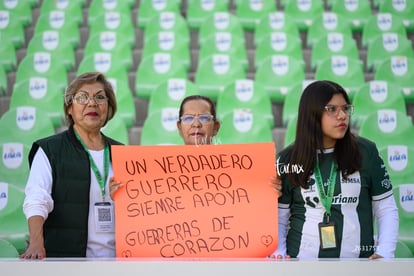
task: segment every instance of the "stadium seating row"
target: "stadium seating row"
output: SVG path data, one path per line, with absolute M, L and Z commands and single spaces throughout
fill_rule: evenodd
M 136 93 L 138 96 L 141 94 L 139 90 L 144 89 L 142 98 L 147 99 L 148 89 L 153 89 L 154 85 L 141 84 L 142 77 L 137 75 L 142 71 L 147 71 L 144 65 L 148 63 L 159 65 L 160 61 L 162 65 L 167 64 L 161 68 L 165 71 L 169 68 L 176 73 L 177 69 L 181 75 L 188 74 L 190 60 L 189 59 L 189 49 L 187 44 L 174 41 L 181 41 L 178 34 L 174 33 L 170 33 L 165 36 L 165 29 L 161 35 L 160 26 L 157 33 L 158 39 L 153 36 L 151 42 L 158 42 L 158 48 L 164 47 L 163 51 L 146 50 L 150 47 L 144 47 L 143 54 L 143 59 L 137 70 L 135 84 Z M 99 64 L 99 69 L 103 70 L 106 69 L 107 74 L 111 75 L 111 71 L 120 71 L 116 69 L 126 63 L 124 67 L 126 71 L 131 70 L 131 51 L 125 46 L 121 47 L 113 47 L 109 55 L 103 55 L 103 53 L 108 53 L 108 50 L 103 50 L 98 48 L 92 49 L 92 36 L 90 36 L 91 42 L 86 45 L 84 53 L 85 55 L 80 64 L 77 73 L 90 69 L 91 67 L 96 68 Z M 33 68 L 33 66 L 25 66 L 34 62 L 41 67 L 37 70 L 47 70 L 47 64 L 53 73 L 55 80 L 61 82 L 61 86 L 66 86 L 68 70 L 73 66 L 73 55 L 68 55 L 69 59 L 64 62 L 67 66 L 65 71 L 59 66 L 54 65 L 54 53 L 49 56 L 44 53 L 50 53 L 45 49 L 39 49 L 40 47 L 36 45 L 36 41 L 40 40 L 40 34 L 35 33 L 38 37 L 30 42 L 28 49 L 28 54 L 22 61 L 17 69 L 16 76 L 16 83 L 26 76 L 28 68 Z M 270 59 L 272 55 L 286 55 L 290 58 L 296 58 L 303 63 L 303 58 L 301 57 L 298 41 L 299 37 L 288 37 L 284 32 L 271 32 L 267 38 L 270 43 L 261 43 L 259 47 L 255 50 L 255 57 L 254 59 L 255 67 L 263 63 L 266 58 Z M 383 48 L 381 53 L 377 50 L 381 47 L 374 47 L 368 50 L 367 66 L 370 68 L 375 66 L 379 71 L 379 63 L 382 63 L 394 56 L 407 56 L 410 60 L 413 56 L 413 51 L 408 40 L 404 36 L 400 36 L 396 33 L 386 33 L 382 39 Z M 331 33 L 326 38 L 327 44 L 332 56 L 345 56 L 349 59 L 354 58 L 360 60 L 362 66 L 362 61 L 355 53 L 355 45 L 350 38 L 340 34 Z M 214 41 L 210 38 L 210 43 L 214 44 L 215 41 L 216 48 L 215 54 L 229 54 L 231 57 L 236 56 L 238 61 L 239 59 L 246 69 L 246 60 L 245 49 L 232 46 L 237 44 L 237 40 L 244 41 L 240 38 L 234 38 L 236 44 L 228 44 L 230 47 L 226 49 L 241 49 L 230 52 L 220 51 L 220 47 L 225 47 L 224 41 L 229 37 L 229 33 L 224 33 L 222 37 L 221 33 Z M 315 47 L 316 50 L 312 51 L 312 67 L 317 71 L 315 72 L 317 79 L 319 76 L 318 72 L 319 64 L 330 56 L 326 54 L 324 59 L 318 59 L 318 54 L 324 45 L 321 47 Z M 205 59 L 211 57 L 215 52 L 203 50 L 213 48 L 206 46 L 200 49 L 199 57 L 198 62 L 200 67 L 204 63 Z M 54 38 L 50 36 L 50 33 L 42 33 L 43 40 L 46 39 L 53 41 L 59 45 L 64 43 L 58 43 L 59 41 L 55 34 Z M 102 38 L 112 39 L 106 36 L 108 29 L 99 31 L 99 34 L 94 32 L 92 26 L 90 29 L 93 34 Z M 169 12 L 166 13 L 160 13 L 165 16 L 164 21 L 171 22 L 171 16 L 175 15 L 176 19 L 183 16 Z M 108 18 L 109 24 L 121 19 L 118 13 L 116 17 L 114 12 L 111 12 L 111 17 Z M 345 66 L 339 68 L 346 69 L 346 61 L 344 65 L 341 59 L 332 65 L 335 69 L 341 64 Z M 172 35 L 174 40 L 173 46 L 170 42 L 170 47 L 174 48 L 174 51 L 164 50 L 169 45 L 164 42 L 172 40 Z M 412 83 L 404 84 L 408 90 L 409 96 L 406 97 L 412 97 Z M 174 62 L 175 59 L 184 60 L 185 70 L 174 68 L 181 67 L 182 62 Z M 167 53 L 175 57 L 170 57 L 158 54 L 158 58 L 154 61 L 154 54 Z M 412 77 L 408 69 L 405 78 L 405 82 Z M 363 79 L 363 72 L 356 72 L 359 80 Z M 145 40 L 148 36 L 148 30 L 145 28 Z M 197 82 L 197 73 L 199 70 L 198 66 L 195 75 L 195 79 Z M 31 54 L 37 54 L 37 58 L 32 60 L 33 56 Z M 220 17 L 216 20 L 222 21 L 224 17 Z M 295 66 L 290 66 L 296 70 L 300 70 Z M 64 18 L 64 16 L 59 17 L 57 16 L 53 19 L 60 18 Z M 96 24 L 103 27 L 106 24 Z M 133 32 L 129 37 L 134 38 Z M 255 73 L 260 75 L 259 69 Z M 149 26 L 158 26 L 155 23 Z M 284 64 L 283 62 L 279 62 L 278 65 Z M 200 55 L 206 53 L 206 57 Z M 125 25 L 120 22 L 119 26 Z M 80 34 L 76 34 L 77 39 Z M 63 50 L 66 54 L 68 50 Z M 147 58 L 150 60 L 143 62 Z M 175 63 L 180 63 L 180 65 L 175 65 Z M 186 39 L 190 36 L 185 35 Z M 126 31 L 122 29 L 124 34 Z M 160 22 L 158 25 L 163 25 Z M 180 31 L 181 35 L 184 32 Z M 188 27 L 186 29 L 188 34 Z M 233 40 L 233 33 L 231 37 Z M 151 63 L 150 58 L 153 59 Z M 39 65 L 46 65 L 44 67 Z M 39 22 L 35 25 L 38 26 Z M 294 51 L 293 49 L 299 49 Z
M 116 91 L 121 91 L 118 96 L 122 117 L 128 128 L 133 125 L 135 116 L 135 109 L 131 102 L 132 97 L 128 88 L 127 71 L 131 69 L 131 57 L 131 52 L 127 45 L 116 40 L 116 31 L 102 31 L 94 35 L 94 23 L 98 22 L 97 27 L 106 26 L 118 26 L 123 30 L 128 25 L 130 30 L 131 24 L 125 24 L 128 20 L 121 19 L 114 10 L 127 13 L 131 14 L 131 3 L 127 2 L 123 5 L 119 4 L 109 12 L 99 16 L 92 12 L 95 8 L 105 4 L 98 1 L 92 1 L 89 8 L 88 19 L 88 24 L 91 30 L 85 49 L 85 56 L 81 62 L 77 70 L 78 73 L 89 70 L 99 70 L 108 74 L 113 80 L 114 86 L 119 87 Z M 286 55 L 271 55 L 271 53 L 261 53 L 261 48 L 265 48 L 265 50 L 284 49 L 297 49 L 298 47 L 291 47 L 287 43 L 291 41 L 298 43 L 298 37 L 289 37 L 284 33 L 281 32 L 277 33 L 273 32 L 267 38 L 261 37 L 261 39 L 268 39 L 270 43 L 259 43 L 259 45 L 255 50 L 255 63 L 260 67 L 257 71 L 255 81 L 260 82 L 268 93 L 272 102 L 284 102 L 285 98 L 294 87 L 292 83 L 304 81 L 304 70 L 303 61 L 297 51 L 293 54 L 289 53 Z M 200 91 L 216 100 L 218 97 L 218 91 L 222 91 L 229 82 L 235 78 L 244 79 L 246 76 L 239 66 L 234 66 L 236 69 L 232 70 L 233 65 L 238 63 L 238 61 L 233 61 L 233 53 L 226 55 L 210 53 L 208 57 L 203 59 L 199 59 L 199 67 L 195 76 L 195 81 Z M 150 52 L 148 57 L 143 59 L 137 71 L 136 80 L 136 93 L 138 97 L 149 100 L 151 91 L 156 88 L 161 79 L 166 80 L 172 77 L 184 78 L 188 72 L 188 61 L 183 63 L 186 65 L 185 69 L 177 69 L 180 73 L 175 74 L 175 70 L 171 69 L 175 67 L 175 62 L 173 62 L 175 55 L 168 55 L 158 52 Z M 345 55 L 335 55 L 329 60 L 325 60 L 323 65 L 314 67 L 326 69 L 330 68 L 327 73 L 322 70 L 316 71 L 315 76 L 316 79 L 323 79 L 327 78 L 336 80 L 342 84 L 347 88 L 351 95 L 364 83 L 363 74 L 361 67 L 361 61 L 355 57 L 355 60 L 344 54 Z M 156 16 L 151 18 L 151 24 L 139 26 L 145 29 L 146 34 L 144 38 L 147 39 L 150 28 L 156 29 L 157 35 L 157 39 L 155 34 L 152 39 L 159 42 L 159 48 L 165 49 L 166 46 L 160 42 L 171 40 L 171 36 L 169 37 L 159 35 L 164 22 L 172 22 L 171 18 L 175 16 L 180 23 L 173 26 L 181 26 L 178 32 L 188 39 L 188 30 L 185 19 L 179 15 L 179 9 L 175 9 L 181 3 L 178 0 L 174 5 L 174 11 L 170 11 L 168 7 L 163 7 L 169 12 L 161 12 Z M 31 68 L 30 64 L 35 64 L 42 68 L 39 70 L 44 70 L 43 65 L 49 65 L 49 68 L 54 68 L 53 56 L 47 52 L 40 52 L 33 50 L 35 54 L 31 57 L 30 53 L 21 63 L 19 67 L 26 68 Z M 41 5 L 41 14 L 36 24 L 35 34 L 38 27 L 41 31 L 42 22 L 41 18 L 53 19 L 53 23 L 62 22 L 56 25 L 64 26 L 64 11 L 59 10 L 60 13 L 54 14 L 51 8 L 46 5 Z M 212 27 L 229 21 L 237 22 L 237 17 L 225 12 L 217 13 L 214 9 L 211 14 L 216 15 L 205 19 L 212 20 L 211 24 L 206 24 L 199 28 L 199 34 L 203 33 L 203 26 Z M 20 73 L 23 69 L 17 72 L 15 88 L 11 100 L 11 106 L 19 106 L 26 103 L 19 99 L 23 97 L 18 94 L 25 95 L 21 92 L 22 87 L 27 87 L 29 82 L 28 77 L 21 77 L 25 83 L 19 83 L 19 76 L 25 73 Z M 35 35 L 29 44 L 28 51 L 29 54 L 35 46 L 36 40 L 42 40 L 46 51 L 45 41 L 51 41 L 60 45 L 67 45 L 69 44 L 59 43 L 59 32 L 54 31 L 55 37 L 46 31 L 40 37 L 40 34 Z M 266 14 L 265 18 L 259 21 L 260 25 L 267 26 L 268 30 L 274 26 L 269 23 L 279 22 L 281 17 L 284 20 L 283 12 L 272 12 Z M 321 25 L 336 21 L 343 16 L 330 13 L 324 13 L 324 22 L 319 18 Z M 395 65 L 391 64 L 388 68 L 410 67 L 409 63 L 410 59 L 404 59 L 398 58 Z M 75 15 L 79 14 L 80 7 L 85 3 L 74 1 L 72 5 L 66 6 L 66 9 L 72 11 Z M 174 73 L 164 75 L 165 79 L 158 76 L 155 82 L 151 83 L 145 83 L 151 76 L 155 76 L 159 70 L 169 73 L 174 70 Z M 50 111 L 50 115 L 56 117 L 52 119 L 56 128 L 62 122 L 61 113 Z M 327 45 L 331 40 L 333 45 L 341 42 L 341 32 L 336 36 L 330 33 L 331 37 L 327 36 Z M 225 44 L 221 43 L 226 40 L 222 35 L 220 38 L 210 39 L 218 50 Z M 148 1 L 142 1 L 142 6 L 138 9 L 139 13 L 143 13 L 147 9 L 151 9 L 152 4 Z M 46 78 L 43 77 L 38 79 L 29 79 L 33 82 L 38 82 L 35 86 L 31 85 L 30 87 L 45 87 L 45 84 L 39 84 L 40 80 L 44 82 Z M 50 102 L 57 103 L 62 100 L 60 95 L 55 94 Z M 240 49 L 241 54 L 234 56 L 243 57 L 243 48 L 234 47 L 232 46 L 223 46 L 229 49 Z M 347 39 L 342 37 L 343 41 L 343 45 L 352 45 L 349 49 L 355 49 L 355 43 L 347 43 Z M 223 71 L 231 72 L 229 79 L 225 78 L 221 75 Z M 404 87 L 405 95 L 411 95 L 411 87 Z M 181 57 L 188 57 L 188 47 L 183 47 L 185 50 Z M 68 60 L 66 70 L 70 70 L 74 63 Z M 93 48 L 97 41 L 102 42 L 98 44 L 102 47 L 97 50 Z M 106 45 L 110 44 L 115 45 L 110 48 L 104 48 L 112 46 L 105 46 L 103 41 L 110 41 Z M 62 79 L 62 88 L 67 84 L 67 78 Z M 210 49 L 214 47 L 201 47 L 200 54 L 206 49 Z M 315 20 L 315 24 L 309 25 L 309 34 L 311 34 L 311 28 L 317 25 Z M 239 60 L 245 66 L 246 61 L 245 56 Z M 260 29 L 256 26 L 255 35 L 260 33 Z M 243 29 L 238 25 L 239 33 L 243 34 Z M 150 50 L 145 49 L 156 47 L 144 47 L 143 53 Z M 188 2 L 188 11 L 191 10 L 192 5 Z M 51 104 L 50 106 L 56 108 L 59 104 Z M 206 70 L 213 71 L 213 74 L 207 74 Z M 298 58 L 298 61 L 290 57 L 294 55 Z M 49 71 L 54 73 L 60 70 L 55 69 Z M 287 71 L 293 77 L 288 79 Z M 322 64 L 322 59 L 314 58 Z M 150 69 L 146 69 L 146 64 L 149 64 Z M 402 83 L 401 79 L 393 82 Z M 407 74 L 406 79 L 409 80 L 410 74 Z M 75 47 L 79 44 L 77 42 L 72 45 Z M 76 22 L 80 22 L 83 20 L 72 20 Z M 282 50 L 274 53 L 284 53 Z M 265 61 L 260 61 L 261 55 Z M 58 77 L 53 77 L 53 80 L 58 80 Z M 47 102 L 45 97 L 41 102 Z M 121 66 L 127 70 L 120 70 Z M 344 75 L 348 75 L 346 79 L 343 79 Z M 273 80 L 273 82 L 265 83 L 269 80 Z M 138 14 L 138 18 L 145 18 L 145 16 L 140 17 Z M 297 70 L 291 72 L 291 68 Z M 47 83 L 52 87 L 53 83 Z M 318 44 L 317 50 L 321 49 Z M 106 18 L 108 21 L 101 21 Z M 377 19 L 380 22 L 386 21 Z M 256 36 L 255 40 L 260 41 Z M 388 75 L 386 72 L 381 75 Z M 287 1 L 283 3 L 287 6 Z M 48 25 L 53 25 L 50 21 Z M 169 34 L 174 36 L 174 32 Z M 177 49 L 182 49 L 178 45 Z M 339 47 L 342 49 L 348 47 Z M 407 73 L 412 70 L 406 70 Z M 342 26 L 345 24 L 337 24 Z M 33 61 L 29 59 L 33 57 Z M 205 83 L 201 82 L 205 79 Z M 204 36 L 199 36 L 200 39 Z M 116 22 L 120 24 L 113 24 Z M 117 62 L 120 60 L 124 62 Z

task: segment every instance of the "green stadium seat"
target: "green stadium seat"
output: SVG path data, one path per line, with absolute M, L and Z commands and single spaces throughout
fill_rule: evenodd
M 25 28 L 29 26 L 32 22 L 32 9 L 33 7 L 29 1 L 25 0 L 5 1 L 4 0 L 0 2 L 0 10 L 6 10 L 10 12 L 14 16 L 18 17 L 17 18 Z
M 144 122 L 143 126 L 141 130 L 140 145 L 182 145 L 183 141 L 181 137 L 178 132 L 177 125 L 179 108 L 178 106 L 175 108 L 163 108 L 160 110 L 152 112 L 147 117 Z
M 336 0 L 326 0 L 326 6 L 328 9 L 332 9 L 333 4 L 335 4 Z M 291 1 L 289 0 L 280 0 L 283 1 Z M 377 0 L 372 0 L 375 1 Z
M 307 34 L 307 46 L 311 48 L 327 35 L 325 33 L 341 33 L 343 36 L 352 37 L 352 30 L 350 25 L 344 16 L 333 12 L 323 12 L 320 16 L 316 17 L 311 25 L 309 26 Z
M 283 127 L 287 128 L 291 120 L 297 117 L 300 98 L 303 90 L 302 84 L 298 83 L 300 84 L 295 85 L 290 92 L 286 96 L 283 103 L 282 118 L 282 123 Z
M 52 122 L 54 127 L 57 128 L 61 126 L 64 122 L 64 113 L 63 109 L 64 99 L 64 90 L 56 83 L 51 79 L 43 77 L 32 77 L 14 84 L 13 91 L 10 98 L 10 107 L 15 108 L 21 106 L 33 106 L 45 112 Z
M 380 36 L 377 36 L 373 41 L 368 44 L 368 47 L 366 59 L 366 66 L 368 70 L 376 71 L 379 65 L 381 64 L 392 56 L 399 55 L 414 59 L 414 54 L 413 45 L 411 41 L 406 36 L 400 35 L 396 33 L 384 33 Z
M 117 104 L 117 111 L 116 116 L 122 119 L 127 129 L 131 128 L 134 124 L 136 119 L 136 113 L 135 104 L 133 96 L 133 92 L 131 90 L 129 86 L 128 77 L 128 73 L 123 71 L 121 75 L 119 72 L 114 72 L 116 73 L 106 75 L 109 82 L 112 84 L 116 98 Z
M 76 2 L 82 5 L 83 6 L 85 6 L 88 2 L 88 0 L 59 0 L 63 2 L 70 1 Z M 31 2 L 37 2 L 37 3 L 41 1 L 42 0 L 28 0 Z M 132 0 L 126 0 L 124 1 L 128 1 L 128 2 Z M 91 0 L 93 1 L 95 0 Z
M 27 246 L 28 238 L 28 226 L 27 221 L 22 209 L 22 205 L 25 197 L 24 190 L 12 184 L 1 182 L 0 183 L 0 240 L 6 240 L 14 246 L 20 254 L 24 252 Z
M 381 3 L 385 1 L 388 1 L 386 0 L 373 0 L 372 2 L 373 8 L 374 8 L 378 9 Z M 336 1 L 334 0 L 328 0 L 331 1 Z
M 29 145 L 11 141 L 9 142 L 0 142 L 0 150 L 2 158 L 0 164 L 0 182 L 11 183 L 20 187 L 23 188 L 25 187 L 29 173 L 29 166 L 27 162 L 28 154 L 30 149 Z
M 254 43 L 257 47 L 261 42 L 263 38 L 267 37 L 269 33 L 276 32 L 283 32 L 288 33 L 293 36 L 300 37 L 299 29 L 292 17 L 286 16 L 284 12 L 278 11 L 275 12 L 271 12 L 261 18 L 255 29 L 254 36 Z
M 291 90 L 286 96 L 283 103 L 282 119 L 282 123 L 284 127 L 287 127 L 291 120 L 297 117 L 299 104 L 300 99 L 303 91 L 306 87 L 312 81 L 308 80 L 304 80 L 304 81 L 293 86 Z
M 37 20 L 34 30 L 34 35 L 41 32 L 55 30 L 53 31 L 58 31 L 65 35 L 65 41 L 72 44 L 73 48 L 77 48 L 80 44 L 80 23 L 75 20 L 71 20 L 71 15 L 66 13 L 65 11 L 59 10 L 54 10 L 40 14 Z
M 403 1 L 382 1 L 379 5 L 379 12 L 384 13 L 390 13 L 400 17 L 403 21 L 403 23 L 408 33 L 409 32 L 414 32 L 414 2 L 412 1 L 407 0 Z
M 176 14 L 180 14 L 180 9 L 181 5 L 180 1 L 172 0 L 161 0 L 157 1 L 151 0 L 141 0 L 139 5 L 136 19 L 138 27 L 145 30 L 147 26 L 151 26 L 152 23 L 150 23 L 153 17 L 158 15 L 164 12 L 171 12 Z
M 58 57 L 53 56 L 50 52 L 35 52 L 35 53 L 27 55 L 20 62 L 16 71 L 15 83 L 35 77 L 42 77 L 55 80 L 54 81 L 58 84 L 61 89 L 66 89 L 68 82 L 68 73 L 65 64 L 60 61 Z
M 264 16 L 271 12 L 275 12 L 277 10 L 276 1 L 266 1 L 246 0 L 243 1 L 239 1 L 236 5 L 236 9 L 235 14 L 239 20 L 241 24 L 245 30 L 254 31 L 256 26 L 259 22 Z
M 349 58 L 348 56 L 340 55 L 333 55 L 328 59 L 324 60 L 316 69 L 314 78 L 317 80 L 324 80 L 328 79 L 336 82 L 343 86 L 346 91 L 352 100 L 353 95 L 365 82 L 365 78 L 363 68 L 363 64 L 361 60 L 357 59 Z
M 221 127 L 217 135 L 217 142 L 221 144 L 239 144 L 250 143 L 269 142 L 273 142 L 272 128 L 269 127 L 268 121 L 264 118 L 262 113 L 256 113 L 256 111 L 249 109 L 234 109 L 233 112 L 223 114 L 220 119 Z
M 161 32 L 174 32 L 180 39 L 185 41 L 187 45 L 190 45 L 190 31 L 186 20 L 180 13 L 172 11 L 163 11 L 151 17 L 150 21 L 145 28 L 144 35 L 144 45 L 147 45 L 150 38 L 157 34 Z
M 116 11 L 104 11 L 99 14 L 93 21 L 89 23 L 89 37 L 91 37 L 95 34 L 100 33 L 106 31 L 111 31 L 116 32 L 122 35 L 122 40 L 126 41 L 132 49 L 136 43 L 135 36 L 135 30 L 131 20 L 131 14 L 129 13 L 127 14 Z
M 280 0 L 280 4 L 283 9 L 285 8 L 288 3 L 289 2 L 292 0 Z M 243 1 L 241 0 L 236 0 L 239 1 Z
M 13 15 L 10 11 L 6 10 L 0 10 L 0 37 L 2 41 L 11 41 L 16 49 L 19 49 L 23 47 L 26 42 L 24 25 L 19 21 L 17 17 Z
M 129 145 L 128 129 L 123 118 L 122 118 L 118 112 L 117 113 L 113 118 L 109 121 L 107 123 L 102 129 L 101 127 L 101 132 L 109 137 L 118 141 L 124 144 L 125 145 Z
M 127 6 L 131 11 L 137 1 L 135 0 L 92 0 L 89 6 L 89 9 L 94 8 L 96 12 L 104 10 L 111 10 L 118 9 L 116 8 Z M 77 0 L 85 3 L 89 1 L 86 0 Z M 175 0 L 178 1 L 180 0 Z
M 40 2 L 40 0 L 30 0 L 26 1 L 29 2 L 32 8 L 35 8 Z M 77 0 L 80 1 L 87 1 L 85 0 Z
M 232 82 L 236 79 L 245 78 L 247 74 L 246 73 L 242 63 L 238 60 L 232 56 L 224 54 L 213 54 L 213 55 L 202 60 L 198 65 L 195 75 L 194 82 L 198 88 L 200 94 L 209 97 L 214 101 L 216 101 L 219 95 L 223 91 L 225 86 Z
M 388 13 L 377 13 L 377 14 L 370 16 L 366 24 L 363 29 L 362 33 L 361 42 L 361 46 L 366 49 L 371 41 L 376 37 L 382 35 L 382 33 L 389 32 L 397 33 L 403 36 L 407 36 L 406 28 L 405 30 L 402 19 L 392 14 Z
M 414 140 L 414 128 L 411 117 L 406 114 L 394 109 L 380 109 L 366 117 L 366 118 L 360 125 L 358 133 L 359 135 L 375 142 L 379 148 L 392 144 L 403 144 L 412 143 Z
M 125 0 L 121 2 L 123 2 L 125 1 L 126 2 L 130 5 L 131 9 L 133 8 L 136 2 L 136 0 Z M 119 0 L 110 0 L 115 2 Z M 174 0 L 178 2 L 181 0 Z M 86 0 L 79 0 L 82 1 L 88 1 Z M 107 0 L 103 0 L 105 1 Z
M 245 41 L 243 37 L 236 36 L 229 32 L 216 32 L 204 41 L 199 50 L 198 63 L 203 63 L 204 59 L 210 57 L 215 54 L 226 54 L 237 60 L 242 64 L 245 71 L 247 72 L 249 68 L 249 64 L 247 52 L 245 45 Z
M 67 73 L 74 69 L 76 64 L 75 55 L 75 50 L 72 44 L 65 42 L 66 37 L 58 31 L 50 30 L 52 31 L 45 31 L 39 32 L 32 37 L 29 42 L 27 48 L 26 55 L 30 55 L 39 52 L 46 52 L 50 53 L 53 57 L 58 58 L 61 62 L 65 64 L 66 69 Z
M 5 112 L 0 119 L 0 129 L 7 129 L 7 131 L 2 131 L 0 134 L 0 142 L 17 142 L 30 145 L 37 139 L 55 134 L 55 130 L 51 121 L 43 110 L 38 109 L 35 107 L 28 106 L 24 107 L 11 108 Z
M 88 15 L 87 17 L 88 25 L 92 24 L 95 19 L 104 11 L 107 11 L 118 12 L 123 15 L 130 17 L 131 15 L 130 16 L 132 9 L 133 3 L 132 1 L 112 0 L 92 0 L 88 9 Z
M 0 258 L 17 258 L 19 257 L 19 253 L 15 247 L 11 243 L 6 240 L 2 239 L 0 239 Z
M 355 93 L 353 99 L 353 103 L 355 107 L 354 113 L 351 118 L 353 126 L 358 127 L 371 113 L 375 112 L 380 109 L 393 109 L 398 110 L 404 113 L 407 113 L 405 101 L 401 90 L 399 86 L 395 84 L 386 81 L 378 80 L 374 80 L 367 82 L 363 85 Z
M 289 1 L 287 2 L 284 10 L 287 17 L 291 17 L 295 21 L 299 31 L 303 32 L 307 32 L 309 28 L 313 23 L 316 19 L 320 17 L 324 11 L 323 1 L 319 0 L 308 0 L 306 1 Z
M 389 144 L 383 147 L 379 148 L 380 154 L 384 160 L 387 170 L 394 187 L 395 187 L 401 184 L 414 183 L 414 172 L 412 169 L 414 165 L 414 148 L 413 144 L 407 143 L 409 144 Z
M 414 59 L 403 56 L 392 56 L 391 58 L 385 61 L 380 65 L 378 67 L 377 71 L 375 72 L 374 79 L 379 80 L 384 80 L 398 84 L 402 88 L 404 97 L 406 102 L 410 103 L 414 103 Z
M 268 57 L 257 70 L 255 76 L 255 81 L 264 87 L 268 94 L 272 102 L 279 103 L 283 103 L 285 97 L 292 89 L 294 85 L 305 80 L 305 67 L 303 61 L 284 55 L 273 55 Z
M 216 12 L 225 12 L 229 11 L 229 0 L 188 0 L 187 5 L 186 16 L 189 28 L 191 29 L 198 30 L 205 20 Z
M 96 71 L 101 72 L 107 75 L 107 76 L 112 75 L 124 75 L 128 72 L 129 68 L 124 64 L 118 60 L 116 54 L 109 52 L 93 52 L 88 55 L 85 55 L 79 64 L 77 71 L 77 75 L 87 72 L 92 71 Z
M 328 32 L 324 34 L 326 35 L 320 37 L 319 41 L 314 44 L 312 49 L 311 56 L 311 69 L 314 70 L 324 61 L 330 58 L 335 55 L 342 55 L 352 59 L 359 59 L 359 52 L 358 47 L 356 42 L 351 35 L 351 36 L 336 32 Z
M 409 183 L 403 184 L 393 187 L 394 196 L 395 198 L 399 213 L 399 227 L 398 240 L 402 242 L 414 253 L 414 238 L 413 234 L 414 224 L 414 196 L 413 192 L 414 188 L 414 184 L 412 180 Z
M 225 87 L 223 92 L 219 94 L 216 104 L 216 109 L 219 119 L 228 113 L 232 113 L 236 109 L 248 109 L 253 110 L 257 114 L 262 114 L 262 119 L 268 121 L 270 129 L 274 127 L 274 120 L 271 102 L 269 96 L 265 90 L 253 80 L 249 79 L 237 79 Z
M 362 32 L 369 19 L 372 15 L 371 5 L 370 1 L 357 1 L 339 0 L 335 0 L 332 6 L 332 11 L 336 13 L 344 16 L 348 21 L 351 26 L 352 32 Z
M 90 0 L 92 1 L 84 0 L 75 0 L 73 1 L 78 1 L 84 4 L 85 6 L 89 1 L 90 3 L 89 7 L 96 6 L 98 7 L 98 12 L 100 7 L 101 8 L 105 10 L 112 10 L 118 8 L 118 6 L 128 5 L 131 10 L 132 10 L 134 6 L 137 1 L 135 0 Z
M 161 83 L 171 78 L 187 78 L 187 71 L 184 64 L 176 57 L 170 54 L 166 53 L 156 53 L 152 55 L 147 57 L 141 61 L 136 72 L 135 79 L 135 88 L 136 96 L 141 99 L 148 100 L 151 96 L 153 90 Z
M 240 22 L 238 18 L 233 14 L 229 12 L 216 12 L 206 19 L 204 24 L 199 28 L 198 35 L 198 42 L 199 46 L 203 45 L 205 41 L 213 35 L 218 32 L 228 32 L 232 34 L 232 37 L 239 37 L 244 40 L 244 32 L 243 27 Z
M 68 15 L 70 15 L 71 20 L 75 21 L 80 26 L 83 22 L 83 12 L 82 10 L 84 5 L 85 4 L 80 1 L 66 0 L 61 0 L 57 1 L 42 1 L 42 5 L 40 7 L 39 14 L 44 14 L 48 13 L 52 11 L 61 11 Z
M 414 258 L 414 254 L 407 245 L 406 243 L 401 240 L 398 240 L 397 243 L 395 253 L 395 258 Z
M 127 41 L 123 39 L 123 35 L 115 31 L 101 31 L 93 34 L 89 36 L 86 42 L 84 49 L 84 56 L 90 56 L 95 53 L 110 53 L 116 63 L 123 64 L 129 71 L 133 65 L 133 49 Z
M 285 32 L 271 32 L 265 37 L 261 41 L 261 43 L 256 46 L 254 57 L 254 64 L 256 69 L 260 67 L 267 59 L 269 57 L 273 55 L 286 55 L 290 57 L 294 58 L 298 60 L 302 60 L 304 66 L 305 63 L 302 52 L 302 41 L 299 36 L 295 36 Z
M 166 53 L 170 54 L 180 60 L 184 64 L 187 71 L 190 71 L 191 62 L 191 58 L 190 49 L 188 42 L 188 38 L 184 37 L 180 34 L 174 32 L 168 31 L 163 31 L 153 35 L 149 38 L 147 43 L 143 46 L 141 58 L 143 59 L 156 53 Z
M 186 96 L 198 94 L 198 90 L 195 84 L 189 80 L 184 78 L 170 78 L 162 83 L 157 87 L 154 90 L 149 100 L 148 107 L 148 114 L 161 110 L 164 108 L 179 108 L 181 102 Z
M 0 46 L 0 67 L 2 67 L 6 73 L 9 73 L 16 70 L 17 64 L 17 59 L 16 50 L 14 45 L 12 41 L 5 40 L 1 39 L 1 34 L 0 36 L 1 41 Z

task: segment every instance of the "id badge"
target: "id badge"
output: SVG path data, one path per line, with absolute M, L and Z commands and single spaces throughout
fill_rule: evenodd
M 322 222 L 318 224 L 319 231 L 320 245 L 320 249 L 322 250 L 331 249 L 335 249 L 337 246 L 336 232 L 336 228 L 334 222 Z
M 94 204 L 95 218 L 95 224 L 96 232 L 105 233 L 114 232 L 114 216 L 113 207 L 111 203 L 109 202 L 98 202 Z

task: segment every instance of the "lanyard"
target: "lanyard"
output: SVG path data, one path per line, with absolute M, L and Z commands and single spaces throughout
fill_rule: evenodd
M 321 174 L 318 161 L 316 161 L 316 164 L 314 172 L 318 189 L 319 195 L 321 199 L 321 201 L 326 210 L 327 215 L 329 218 L 330 214 L 333 197 L 336 179 L 337 171 L 335 162 L 332 162 L 331 165 L 330 173 L 328 181 L 328 185 L 327 194 L 325 191 Z
M 88 149 L 76 131 L 74 131 L 77 138 L 80 142 L 85 150 L 88 154 L 91 165 L 92 170 L 101 189 L 102 196 L 104 202 L 105 194 L 105 184 L 108 177 L 109 165 L 109 149 L 108 144 L 105 144 L 104 151 L 104 176 L 103 178 L 93 159 Z

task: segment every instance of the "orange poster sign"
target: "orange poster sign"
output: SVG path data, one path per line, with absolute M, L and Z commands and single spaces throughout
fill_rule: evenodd
M 270 177 L 276 175 L 274 143 L 260 143 L 256 144 L 185 146 L 112 146 L 112 159 L 115 179 L 124 184 L 115 195 L 115 228 L 117 257 L 163 257 L 167 258 L 180 257 L 192 258 L 205 257 L 265 257 L 274 252 L 277 246 L 277 194 L 270 182 Z

